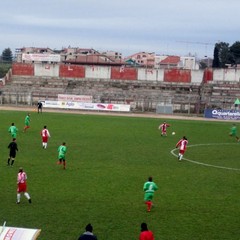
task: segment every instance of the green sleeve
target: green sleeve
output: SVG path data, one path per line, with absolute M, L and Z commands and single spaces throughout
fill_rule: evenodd
M 147 186 L 146 185 L 148 184 L 145 183 L 143 187 L 143 191 L 146 191 L 147 190 Z

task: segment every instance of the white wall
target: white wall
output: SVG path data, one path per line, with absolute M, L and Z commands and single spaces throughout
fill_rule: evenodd
M 156 81 L 157 77 L 157 70 L 155 69 L 149 69 L 143 68 L 139 68 L 137 74 L 137 78 L 138 80 L 142 80 L 147 81 L 147 80 L 152 81 Z
M 213 74 L 213 81 L 231 81 L 235 82 L 233 81 L 239 82 L 240 80 L 240 70 L 230 69 L 214 69 Z
M 98 66 L 94 65 L 96 66 L 86 66 L 85 77 L 88 78 L 95 78 L 106 79 L 110 79 L 111 77 L 111 67 L 106 67 Z
M 37 76 L 44 76 L 55 77 L 59 77 L 59 65 L 57 64 L 46 64 L 38 63 L 40 64 L 35 63 L 34 66 L 34 75 Z
M 164 79 L 164 69 L 158 69 L 157 72 L 157 81 L 162 81 L 163 83 Z
M 164 69 L 150 69 L 142 68 L 138 68 L 138 71 L 137 80 L 148 81 L 163 81 L 164 79 Z
M 199 84 L 201 83 L 203 79 L 204 71 L 202 70 L 191 70 L 191 82 L 194 83 L 199 83 Z

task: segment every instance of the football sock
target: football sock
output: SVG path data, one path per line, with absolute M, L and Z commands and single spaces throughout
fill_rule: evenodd
M 15 164 L 14 163 L 14 160 L 12 158 L 11 165 Z
M 21 196 L 19 192 L 17 195 L 17 202 L 20 202 L 20 198 Z
M 147 210 L 150 211 L 151 209 L 152 203 L 153 202 L 149 201 L 147 203 Z
M 8 162 L 7 162 L 9 166 L 10 164 L 10 158 L 8 158 Z
M 30 195 L 26 192 L 25 191 L 24 196 L 29 200 L 30 199 Z
M 67 162 L 63 161 L 63 168 L 66 169 L 66 163 Z

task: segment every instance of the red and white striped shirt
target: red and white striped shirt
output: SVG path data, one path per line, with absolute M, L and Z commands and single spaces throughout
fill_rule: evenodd
M 20 183 L 26 183 L 27 177 L 27 176 L 25 172 L 19 172 L 17 178 L 17 182 Z
M 188 142 L 186 139 L 183 139 L 179 140 L 179 141 L 176 145 L 177 148 L 178 146 L 180 150 L 186 150 L 186 149 Z
M 50 137 L 50 133 L 49 133 L 48 129 L 43 129 L 41 132 L 41 136 L 44 137 Z
M 167 129 L 167 127 L 170 127 L 170 125 L 166 123 L 164 123 L 160 125 L 159 128 L 160 130 L 161 128 L 161 131 L 165 133 Z

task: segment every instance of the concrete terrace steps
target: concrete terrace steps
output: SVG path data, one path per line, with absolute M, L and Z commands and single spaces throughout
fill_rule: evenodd
M 229 104 L 227 105 L 231 106 L 233 105 L 236 98 L 229 96 L 224 97 L 220 96 L 222 97 L 218 96 L 215 96 L 210 99 L 209 100 L 209 104 L 217 104 L 215 105 L 224 104 Z
M 205 84 L 195 83 L 186 83 L 149 81 L 117 80 L 95 79 L 83 79 L 47 77 L 17 76 L 12 76 L 11 81 L 6 84 L 1 90 L 7 97 L 4 101 L 11 98 L 10 95 L 15 96 L 22 93 L 21 102 L 27 102 L 30 94 L 31 94 L 31 101 L 34 103 L 40 100 L 57 100 L 58 93 L 59 94 L 89 95 L 93 96 L 93 101 L 96 102 L 102 101 L 121 102 L 125 99 L 130 99 L 138 105 L 143 105 L 148 101 L 153 108 L 160 102 L 170 102 L 173 104 L 179 104 L 183 106 L 195 105 L 196 103 L 204 100 L 204 103 L 215 105 L 222 102 L 224 97 L 228 99 L 225 101 L 230 103 L 232 98 L 236 99 L 236 96 L 240 97 L 240 84 L 235 82 L 234 83 L 225 82 L 219 83 L 213 82 L 209 82 Z
M 18 78 L 14 77 L 13 79 L 12 77 L 11 85 L 28 85 L 35 86 L 33 85 L 40 86 L 48 86 L 46 85 L 55 86 L 53 87 L 58 86 L 64 87 L 67 86 L 68 82 L 66 80 L 60 81 L 57 79 L 53 79 L 37 78 L 33 77 L 35 78 L 24 77 Z
M 49 92 L 60 93 L 64 93 L 64 89 L 60 87 L 46 87 L 34 85 L 30 86 L 12 86 L 10 87 L 8 86 L 4 88 L 4 92 L 8 93 L 11 92 L 19 93 L 22 92 L 26 92 L 30 93 L 35 92 Z

